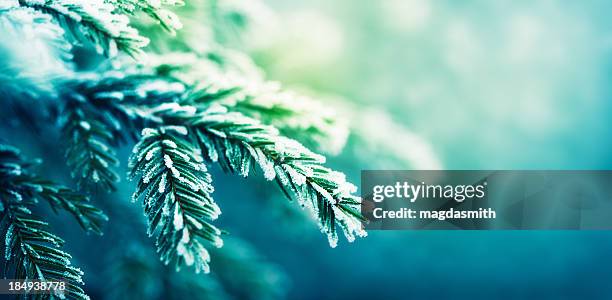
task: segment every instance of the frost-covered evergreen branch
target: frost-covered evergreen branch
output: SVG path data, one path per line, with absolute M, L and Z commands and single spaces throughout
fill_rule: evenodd
M 208 273 L 210 257 L 202 242 L 207 241 L 218 247 L 222 247 L 221 231 L 208 222 L 217 219 L 220 209 L 211 197 L 212 190 L 211 177 L 207 170 L 199 151 L 188 139 L 186 128 L 169 126 L 156 129 L 145 129 L 141 140 L 134 148 L 134 152 L 130 160 L 130 177 L 141 177 L 133 200 L 141 198 L 149 225 L 149 235 L 156 237 L 156 244 L 162 260 L 166 264 L 173 262 L 177 270 L 183 265 L 194 266 L 196 271 Z
M 10 278 L 23 279 L 36 279 L 50 281 L 66 281 L 66 288 L 65 292 L 71 299 L 89 299 L 80 286 L 82 282 L 82 271 L 70 264 L 70 255 L 60 250 L 63 240 L 50 232 L 48 224 L 32 214 L 28 207 L 27 200 L 18 201 L 8 198 L 3 199 L 5 210 L 2 220 L 4 225 L 1 229 L 6 241 L 5 256 L 9 267 L 14 269 L 14 273 Z M 28 294 L 23 294 L 24 298 Z
M 77 268 L 71 265 L 70 260 L 71 256 L 60 249 L 64 242 L 61 238 L 50 232 L 48 224 L 31 212 L 31 208 L 40 200 L 48 201 L 54 210 L 63 209 L 74 215 L 83 228 L 96 233 L 100 233 L 101 223 L 106 220 L 106 216 L 99 210 L 88 203 L 84 197 L 68 189 L 38 178 L 30 173 L 28 169 L 31 164 L 23 161 L 16 148 L 0 144 L 0 212 L 0 231 L 5 236 L 4 252 L 6 262 L 5 275 L 12 270 L 11 278 L 22 279 L 35 279 L 51 281 L 62 281 L 66 282 L 65 296 L 72 299 L 88 299 L 81 287 L 83 273 Z
M 309 209 L 318 220 L 322 232 L 326 233 L 332 247 L 336 246 L 338 238 L 336 226 L 340 227 L 349 241 L 353 241 L 356 236 L 366 236 L 360 221 L 364 220 L 359 211 L 361 199 L 353 194 L 356 190 L 355 186 L 346 181 L 344 174 L 324 167 L 325 157 L 312 152 L 298 142 L 281 135 L 274 127 L 263 125 L 258 121 L 236 112 L 230 112 L 223 106 L 214 105 L 204 111 L 196 111 L 194 107 L 174 105 L 163 105 L 155 111 L 168 122 L 187 125 L 197 137 L 206 160 L 219 163 L 224 170 L 246 177 L 251 173 L 251 165 L 257 165 L 261 168 L 266 179 L 275 180 L 290 199 L 296 198 L 300 205 Z
M 149 89 L 149 93 L 128 93 L 126 97 L 117 97 L 115 102 L 126 110 L 126 114 L 137 116 L 144 116 L 154 123 L 162 126 L 166 125 L 185 126 L 189 128 L 189 133 L 197 138 L 204 156 L 210 161 L 218 162 L 226 171 L 247 177 L 251 171 L 251 165 L 257 164 L 263 169 L 265 177 L 269 180 L 276 179 L 287 196 L 294 195 L 302 206 L 308 207 L 316 216 L 323 232 L 327 234 L 331 245 L 335 246 L 337 242 L 336 226 L 340 227 L 350 241 L 365 234 L 361 227 L 361 216 L 358 210 L 360 199 L 352 195 L 356 188 L 345 180 L 344 174 L 322 167 L 325 157 L 313 153 L 297 141 L 284 137 L 273 127 L 264 125 L 255 119 L 246 116 L 238 112 L 232 112 L 212 101 L 212 104 L 201 100 L 205 96 L 200 89 L 196 92 L 173 87 L 162 77 L 147 77 L 151 82 L 140 82 L 141 86 Z M 97 90 L 101 93 L 113 92 L 123 94 L 121 88 L 128 86 L 132 79 L 128 76 L 124 78 L 115 78 L 114 84 L 107 85 L 108 88 L 119 87 L 111 90 Z M 157 95 L 165 95 L 165 97 L 153 97 L 159 100 L 166 99 L 170 102 L 143 102 L 143 98 L 134 95 L 144 96 L 151 93 Z M 147 181 L 144 186 L 139 186 L 139 195 L 145 188 L 152 191 L 155 184 Z M 137 147 L 134 156 L 141 161 L 146 153 Z M 193 147 L 188 141 L 185 145 Z M 211 94 L 211 99 L 217 95 Z
M 18 10 L 23 14 L 36 12 L 42 15 L 51 16 L 64 30 L 61 34 L 63 39 L 69 39 L 72 43 L 89 44 L 93 45 L 98 52 L 114 58 L 118 51 L 122 51 L 134 57 L 141 57 L 144 53 L 143 48 L 149 44 L 149 39 L 141 35 L 138 30 L 130 24 L 130 17 L 141 11 L 150 16 L 166 30 L 172 33 L 183 27 L 177 16 L 164 6 L 180 6 L 184 4 L 181 0 L 165 0 L 161 1 L 141 0 L 89 0 L 85 1 L 71 0 L 8 0 L 0 4 L 0 13 L 11 13 Z M 30 24 L 45 30 L 52 28 L 56 24 L 45 24 L 38 22 Z M 30 9 L 30 12 L 23 9 Z
M 136 29 L 130 26 L 128 15 L 114 13 L 116 7 L 109 3 L 103 0 L 89 0 L 85 1 L 65 0 L 19 0 L 19 5 L 31 8 L 54 17 L 57 21 L 64 29 L 70 38 L 81 43 L 90 43 L 94 45 L 97 51 L 111 57 L 116 55 L 119 51 L 123 51 L 134 57 L 140 57 L 143 53 L 142 48 L 149 43 L 148 39 L 140 35 Z
M 245 85 L 230 84 L 225 87 L 220 87 L 212 83 L 198 86 L 190 97 L 191 101 L 207 104 L 216 103 L 221 104 L 232 110 L 259 120 L 265 124 L 272 125 L 280 130 L 282 134 L 293 137 L 310 147 L 331 154 L 338 154 L 345 145 L 348 135 L 348 125 L 336 116 L 334 111 L 320 103 L 291 91 L 283 90 L 277 82 L 256 83 Z
M 108 190 L 114 190 L 114 184 L 120 180 L 114 169 L 119 163 L 114 148 L 121 143 L 127 141 L 137 140 L 140 132 L 150 116 L 140 113 L 136 107 L 140 105 L 148 105 L 152 103 L 161 103 L 174 100 L 185 88 L 181 85 L 176 85 L 171 81 L 151 76 L 132 76 L 126 79 L 118 73 L 114 72 L 103 78 L 96 76 L 88 76 L 63 84 L 64 91 L 61 95 L 65 102 L 60 122 L 63 126 L 63 133 L 68 146 L 66 155 L 68 159 L 67 164 L 71 167 L 73 175 L 81 187 L 98 187 Z M 162 89 L 167 85 L 167 90 Z
M 239 251 L 206 249 L 207 244 L 222 247 L 221 230 L 211 224 L 221 212 L 212 197 L 213 185 L 205 163 L 217 162 L 227 172 L 250 176 L 258 165 L 268 181 L 276 180 L 282 191 L 314 214 L 332 246 L 337 245 L 339 227 L 350 241 L 365 234 L 361 227 L 360 199 L 354 195 L 355 187 L 346 180 L 343 174 L 324 167 L 325 158 L 312 152 L 298 141 L 318 150 L 336 153 L 346 140 L 346 128 L 325 107 L 265 81 L 250 59 L 224 51 L 203 52 L 196 55 L 194 64 L 186 60 L 157 65 L 152 70 L 139 66 L 132 72 L 126 69 L 97 76 L 76 71 L 92 66 L 79 60 L 80 49 L 71 52 L 71 44 L 91 44 L 100 52 L 111 58 L 121 51 L 133 56 L 140 56 L 149 41 L 139 33 L 141 23 L 129 20 L 139 13 L 147 14 L 165 30 L 173 33 L 182 26 L 177 17 L 165 7 L 183 5 L 179 0 L 11 0 L 0 3 L 0 17 L 25 15 L 27 22 L 12 18 L 9 23 L 43 31 L 51 29 L 49 37 L 65 46 L 63 53 L 77 55 L 63 81 L 50 80 L 49 73 L 42 73 L 42 83 L 48 84 L 55 106 L 61 109 L 60 123 L 68 146 L 66 150 L 67 161 L 81 188 L 93 184 L 112 191 L 119 177 L 114 170 L 118 162 L 115 149 L 118 143 L 143 132 L 129 160 L 130 176 L 139 180 L 133 197 L 142 201 L 150 235 L 154 237 L 162 261 L 177 270 L 184 266 L 192 266 L 197 272 L 210 270 L 210 250 L 219 260 L 211 265 L 222 274 L 206 282 L 182 280 L 178 276 L 164 275 L 170 286 L 178 286 L 194 295 L 211 291 L 214 298 L 218 283 L 235 290 L 239 298 L 274 298 L 282 295 L 282 291 L 269 291 L 270 286 L 282 284 L 274 269 L 246 246 L 238 244 Z M 2 217 L 0 228 L 7 239 L 7 257 L 17 277 L 60 279 L 68 282 L 70 297 L 84 298 L 80 271 L 70 265 L 70 256 L 58 249 L 64 241 L 49 232 L 48 225 L 28 210 L 40 200 L 48 202 L 54 210 L 65 210 L 73 215 L 84 229 L 98 234 L 106 216 L 77 193 L 31 174 L 26 164 L 3 149 L 0 153 L 0 189 Z M 237 25 L 246 20 L 240 5 L 214 0 L 212 8 L 225 10 Z M 187 50 L 206 48 L 211 40 L 195 35 L 198 46 L 185 42 Z M 14 72 L 0 71 L 12 84 L 16 82 L 14 74 L 26 75 L 21 67 Z M 22 88 L 24 97 L 35 98 L 18 82 L 7 87 L 10 92 Z M 233 273 L 237 268 L 244 272 L 238 276 Z M 111 60 L 113 67 L 120 60 Z
M 107 0 L 105 1 L 116 6 L 116 11 L 126 13 L 133 15 L 140 10 L 151 17 L 157 22 L 166 30 L 174 34 L 176 30 L 181 29 L 183 25 L 176 14 L 169 10 L 164 8 L 164 6 L 182 6 L 186 3 L 180 0 Z
M 204 149 L 208 150 L 207 157 L 213 161 L 218 160 L 230 171 L 246 176 L 250 165 L 256 163 L 262 170 L 267 180 L 276 180 L 281 188 L 290 198 L 295 197 L 300 205 L 312 211 L 318 217 L 322 232 L 327 234 L 331 246 L 335 247 L 337 243 L 336 224 L 340 227 L 349 241 L 353 241 L 356 236 L 365 236 L 365 232 L 362 228 L 361 215 L 359 211 L 360 199 L 352 194 L 356 191 L 356 187 L 345 180 L 345 175 L 322 166 L 326 158 L 312 152 L 294 140 L 281 136 L 275 128 L 259 124 L 257 120 L 246 117 L 239 113 L 229 113 L 224 109 L 212 108 L 190 119 Z
M 70 189 L 42 178 L 32 173 L 30 169 L 33 163 L 27 162 L 22 158 L 17 149 L 11 146 L 0 144 L 0 176 L 4 182 L 1 184 L 3 192 L 14 196 L 15 199 L 30 199 L 35 202 L 39 200 L 47 202 L 56 213 L 60 209 L 72 214 L 85 231 L 101 234 L 102 223 L 107 220 L 106 215 L 99 209 L 90 204 L 86 197 Z
M 334 110 L 315 100 L 290 90 L 283 89 L 278 82 L 265 81 L 259 69 L 247 58 L 233 51 L 217 49 L 198 54 L 177 52 L 160 56 L 150 56 L 150 67 L 127 71 L 129 72 L 151 74 L 167 77 L 172 77 L 190 87 L 189 101 L 206 105 L 217 103 L 261 121 L 265 124 L 276 126 L 284 135 L 291 136 L 311 148 L 330 154 L 338 154 L 345 145 L 348 135 L 348 124 L 339 117 Z
M 113 145 L 116 136 L 113 132 L 120 129 L 120 125 L 108 121 L 113 118 L 108 114 L 90 107 L 90 104 L 77 94 L 67 94 L 63 118 L 63 134 L 68 146 L 66 151 L 67 163 L 72 168 L 72 174 L 81 188 L 92 188 L 98 185 L 105 190 L 115 191 L 114 184 L 119 181 L 119 177 L 113 168 L 119 165 Z
M 348 136 L 348 124 L 337 115 L 334 110 L 310 98 L 291 91 L 282 89 L 277 82 L 266 82 L 259 79 L 250 79 L 243 76 L 223 74 L 214 60 L 223 59 L 209 53 L 206 57 L 181 53 L 163 56 L 165 57 L 152 56 L 153 67 L 136 67 L 126 69 L 127 76 L 116 76 L 113 72 L 103 76 L 99 84 L 91 84 L 91 80 L 74 90 L 90 98 L 96 98 L 112 96 L 131 99 L 119 101 L 134 103 L 159 103 L 184 99 L 191 103 L 206 106 L 214 103 L 223 105 L 232 110 L 260 120 L 265 124 L 272 125 L 280 130 L 282 134 L 289 136 L 318 151 L 331 154 L 338 154 L 345 144 Z
M 361 199 L 353 195 L 355 187 L 346 181 L 343 174 L 324 167 L 325 158 L 312 152 L 297 141 L 284 137 L 276 128 L 262 124 L 257 119 L 280 128 L 283 134 L 292 134 L 315 146 L 325 144 L 323 138 L 332 135 L 331 140 L 343 143 L 347 135 L 328 132 L 339 127 L 321 106 L 314 105 L 306 99 L 285 91 L 260 79 L 250 80 L 237 68 L 228 74 L 218 57 L 209 53 L 204 61 L 217 66 L 209 71 L 199 64 L 190 71 L 173 64 L 158 65 L 153 72 L 139 72 L 126 77 L 114 76 L 79 79 L 60 98 L 66 101 L 62 125 L 70 146 L 67 151 L 68 163 L 84 187 L 88 178 L 111 190 L 118 177 L 110 167 L 117 164 L 112 146 L 120 130 L 128 128 L 128 135 L 136 127 L 154 126 L 145 130 L 130 160 L 131 177 L 140 178 L 134 198 L 141 198 L 149 224 L 149 234 L 156 237 L 157 249 L 166 265 L 172 262 L 177 269 L 184 265 L 195 265 L 196 271 L 209 272 L 209 253 L 202 243 L 206 240 L 217 246 L 221 246 L 220 230 L 209 223 L 221 212 L 211 197 L 212 187 L 210 177 L 203 162 L 202 151 L 209 162 L 219 162 L 224 170 L 246 176 L 252 173 L 252 166 L 259 165 L 268 180 L 276 180 L 285 194 L 310 210 L 318 219 L 332 246 L 337 244 L 337 226 L 342 229 L 349 241 L 366 234 L 361 228 L 361 217 L 357 209 Z M 161 5 L 173 2 L 123 1 L 96 1 L 86 4 L 66 0 L 50 1 L 36 1 L 20 0 L 19 4 L 54 16 L 72 35 L 76 26 L 82 26 L 77 39 L 88 38 L 106 54 L 112 57 L 118 49 L 134 55 L 144 44 L 133 46 L 133 38 L 121 36 L 126 30 L 140 37 L 121 16 L 141 10 L 151 15 L 171 30 L 179 27 L 172 18 L 161 16 Z M 108 16 L 107 23 L 96 19 L 96 12 Z M 113 35 L 107 27 L 115 25 L 118 34 Z
M 102 211 L 90 204 L 86 197 L 67 188 L 56 184 L 50 181 L 35 177 L 29 176 L 21 176 L 14 179 L 13 184 L 20 187 L 12 190 L 19 194 L 22 198 L 27 197 L 33 199 L 39 199 L 47 201 L 56 214 L 59 210 L 63 210 L 69 213 L 77 220 L 79 224 L 84 230 L 102 235 L 102 223 L 108 219 Z

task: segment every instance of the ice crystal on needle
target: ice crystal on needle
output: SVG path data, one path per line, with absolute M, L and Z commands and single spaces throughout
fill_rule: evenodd
M 129 19 L 127 15 L 115 13 L 115 6 L 103 0 L 91 0 L 85 1 L 63 0 L 46 1 L 38 0 L 24 0 L 19 1 L 20 5 L 32 8 L 43 13 L 48 14 L 57 19 L 59 24 L 63 26 L 66 32 L 70 33 L 70 37 L 75 40 L 85 44 L 92 44 L 97 51 L 111 57 L 116 55 L 118 50 L 123 51 L 131 55 L 138 56 L 143 54 L 141 49 L 149 43 L 148 39 L 139 35 L 138 31 L 129 25 Z
M 137 144 L 130 160 L 131 177 L 141 177 L 136 193 L 135 198 L 143 198 L 144 211 L 149 223 L 150 233 L 156 237 L 157 248 L 163 262 L 167 264 L 172 262 L 178 270 L 182 265 L 193 266 L 197 272 L 209 270 L 209 257 L 201 241 L 208 240 L 218 245 L 220 231 L 208 222 L 217 218 L 220 213 L 220 209 L 211 197 L 212 189 L 211 178 L 207 173 L 195 148 L 186 136 L 188 129 L 178 126 L 169 126 L 156 129 L 143 130 L 142 140 Z M 144 157 L 139 153 L 148 153 Z
M 81 287 L 83 274 L 78 268 L 71 266 L 70 261 L 71 255 L 61 250 L 63 240 L 51 232 L 49 225 L 29 209 L 41 201 L 47 201 L 54 210 L 64 210 L 72 214 L 79 223 L 85 230 L 101 234 L 101 223 L 108 218 L 98 209 L 89 204 L 85 197 L 66 188 L 35 176 L 28 167 L 29 163 L 23 160 L 15 148 L 0 145 L 0 202 L 1 212 L 0 233 L 4 233 L 4 255 L 6 272 L 13 271 L 9 278 L 48 280 L 49 281 L 63 281 L 67 283 L 65 292 L 67 296 L 73 299 L 88 299 Z M 8 168 L 14 168 L 14 165 L 23 165 L 22 172 L 18 173 L 10 172 L 3 172 Z
M 352 195 L 356 190 L 354 185 L 346 181 L 344 174 L 324 167 L 325 158 L 309 150 L 296 141 L 282 136 L 272 127 L 263 125 L 256 120 L 235 112 L 231 112 L 213 106 L 209 109 L 193 115 L 181 115 L 194 129 L 204 153 L 214 153 L 222 167 L 227 171 L 244 175 L 245 165 L 256 164 L 261 168 L 266 179 L 271 180 L 276 179 L 282 189 L 288 197 L 297 197 L 299 203 L 310 210 L 317 218 L 322 231 L 327 234 L 331 246 L 335 246 L 337 242 L 336 226 L 340 227 L 349 241 L 353 241 L 356 236 L 366 236 L 361 223 L 364 219 L 359 212 L 360 198 Z M 209 156 L 210 161 L 215 161 Z
M 29 23 L 23 28 L 49 28 L 48 37 L 63 42 L 66 57 L 60 62 L 67 64 L 74 62 L 65 78 L 57 78 L 60 84 L 49 83 L 54 93 L 49 92 L 59 109 L 52 111 L 53 118 L 58 113 L 66 147 L 66 160 L 80 188 L 95 187 L 82 192 L 113 190 L 119 178 L 115 170 L 119 162 L 117 147 L 126 142 L 139 140 L 129 159 L 130 177 L 138 182 L 133 200 L 141 200 L 148 227 L 148 234 L 153 237 L 162 261 L 179 269 L 187 265 L 198 271 L 208 272 L 210 257 L 207 246 L 222 247 L 221 231 L 211 224 L 222 212 L 211 196 L 214 187 L 206 164 L 217 163 L 226 171 L 246 177 L 260 171 L 267 180 L 276 182 L 284 193 L 313 214 L 333 247 L 338 243 L 338 227 L 349 241 L 365 234 L 361 228 L 362 217 L 357 210 L 361 200 L 354 196 L 354 186 L 347 182 L 343 174 L 324 167 L 325 157 L 308 150 L 312 149 L 335 154 L 346 142 L 346 126 L 337 120 L 329 108 L 264 80 L 257 68 L 243 55 L 239 63 L 236 54 L 221 47 L 208 49 L 186 45 L 185 49 L 203 49 L 193 56 L 195 64 L 188 60 L 150 66 L 143 60 L 137 64 L 123 53 L 139 59 L 149 41 L 135 29 L 144 29 L 155 38 L 154 51 L 165 52 L 167 47 L 157 47 L 163 40 L 154 29 L 158 24 L 172 34 L 183 26 L 175 15 L 166 8 L 184 4 L 179 0 L 16 0 L 0 2 L 0 17 L 0 24 Z M 22 188 L 2 187 L 0 211 L 15 210 L 25 215 L 32 215 L 28 201 L 44 200 L 72 214 L 85 230 L 100 232 L 100 221 L 106 219 L 82 197 L 63 188 L 52 190 L 53 184 L 37 180 Z M 71 61 L 70 55 L 92 54 L 91 50 L 97 50 L 102 56 L 92 56 L 91 66 L 106 68 L 103 72 L 84 72 L 80 60 Z M 8 163 L 0 166 L 1 176 L 23 176 L 27 171 Z M 38 240 L 58 248 L 62 241 L 44 233 Z M 61 274 L 80 283 L 81 270 L 69 268 Z M 153 24 L 139 21 L 139 15 L 147 15 L 154 20 Z M 69 258 L 62 253 L 58 261 L 69 267 Z M 21 86 L 22 93 L 30 95 L 29 88 Z M 79 293 L 65 297 L 87 297 Z M 8 235 L 14 239 L 16 233 L 12 231 Z M 5 85 L 0 82 L 0 94 Z M 38 233 L 45 229 L 33 228 Z

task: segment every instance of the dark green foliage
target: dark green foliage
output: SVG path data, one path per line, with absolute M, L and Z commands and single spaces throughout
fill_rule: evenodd
M 91 204 L 86 197 L 72 190 L 55 184 L 46 180 L 33 178 L 30 180 L 21 182 L 22 184 L 36 187 L 37 192 L 29 195 L 26 193 L 25 195 L 47 201 L 56 213 L 63 210 L 71 214 L 77 221 L 84 230 L 97 234 L 102 235 L 102 223 L 108 220 L 102 211 Z
M 97 110 L 93 108 L 77 94 L 68 95 L 63 115 L 63 135 L 68 145 L 66 152 L 67 163 L 72 169 L 72 175 L 77 181 L 80 188 L 92 189 L 99 185 L 103 190 L 115 190 L 114 184 L 119 181 L 119 177 L 113 169 L 119 165 L 113 145 L 116 140 L 112 132 L 121 128 L 117 124 L 114 128 L 108 127 L 115 124 L 113 117 L 107 118 Z
M 103 222 L 107 220 L 106 215 L 99 209 L 90 204 L 86 197 L 70 189 L 39 177 L 32 173 L 30 169 L 34 164 L 26 161 L 21 157 L 17 149 L 11 146 L 0 144 L 0 176 L 2 179 L 2 193 L 9 195 L 16 199 L 29 199 L 34 202 L 43 201 L 48 202 L 52 209 L 56 212 L 63 210 L 71 214 L 78 222 L 84 230 L 98 234 L 102 234 L 101 227 Z
M 9 277 L 13 278 L 26 279 L 26 278 L 53 281 L 65 281 L 67 285 L 66 293 L 70 298 L 81 299 L 89 299 L 79 285 L 83 284 L 81 277 L 83 273 L 77 268 L 70 265 L 70 255 L 60 250 L 63 240 L 50 232 L 48 224 L 32 215 L 28 207 L 28 200 L 22 200 L 24 203 L 16 203 L 15 199 L 4 201 L 5 211 L 2 222 L 4 225 L 2 231 L 6 240 L 5 257 L 8 263 L 7 270 L 10 268 L 14 269 L 14 274 Z
M 60 249 L 64 242 L 61 238 L 50 232 L 49 225 L 30 211 L 40 200 L 48 201 L 54 210 L 62 209 L 71 213 L 85 230 L 101 234 L 101 223 L 106 220 L 106 216 L 98 209 L 87 203 L 86 198 L 66 188 L 38 178 L 30 173 L 31 164 L 26 162 L 21 158 L 17 149 L 9 146 L 0 145 L 0 230 L 5 238 L 4 251 L 6 263 L 4 270 L 6 277 L 8 272 L 13 272 L 8 278 L 25 279 L 35 279 L 51 281 L 66 281 L 66 297 L 73 299 L 88 299 L 79 285 L 83 284 L 81 277 L 83 273 L 77 268 L 71 265 L 70 260 L 71 256 Z

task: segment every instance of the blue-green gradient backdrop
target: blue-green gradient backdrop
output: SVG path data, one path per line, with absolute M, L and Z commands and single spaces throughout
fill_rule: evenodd
M 257 40 L 254 52 L 273 78 L 342 95 L 360 105 L 384 107 L 397 121 L 427 140 L 446 169 L 610 169 L 612 165 L 611 145 L 612 79 L 612 1 L 600 1 L 450 1 L 404 0 L 365 1 L 341 0 L 332 1 L 267 1 L 280 13 L 281 25 L 273 42 Z M 523 232 L 454 232 L 370 232 L 370 236 L 351 245 L 341 244 L 338 249 L 327 249 L 321 240 L 304 241 L 299 238 L 260 244 L 286 266 L 294 280 L 291 299 L 336 299 L 350 295 L 357 298 L 406 299 L 416 296 L 430 299 L 449 298 L 481 299 L 508 298 L 612 298 L 612 232 L 527 231 Z M 355 180 L 359 171 L 356 167 L 349 172 Z M 278 250 L 278 243 L 287 249 Z

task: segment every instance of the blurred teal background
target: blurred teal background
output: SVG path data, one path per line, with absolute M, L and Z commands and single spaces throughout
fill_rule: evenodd
M 265 19 L 262 23 L 269 27 L 265 35 L 254 32 L 256 53 L 262 53 L 259 60 L 273 78 L 339 94 L 361 105 L 383 106 L 398 121 L 430 142 L 446 169 L 605 169 L 611 167 L 609 114 L 611 110 L 610 89 L 612 30 L 610 1 L 558 1 L 550 0 L 528 1 L 447 1 L 404 0 L 364 1 L 337 0 L 333 1 L 267 1 L 280 16 L 275 23 Z
M 344 96 L 361 107 L 382 107 L 394 120 L 426 140 L 445 169 L 610 169 L 612 93 L 612 29 L 610 1 L 431 1 L 424 0 L 337 1 L 310 0 L 306 1 L 267 1 L 280 16 L 276 20 L 260 20 L 266 34 L 253 33 L 252 52 L 273 79 Z M 370 236 L 351 245 L 341 244 L 338 249 L 326 249 L 322 240 L 305 243 L 302 239 L 261 244 L 287 267 L 294 281 L 290 299 L 337 299 L 341 297 L 393 299 L 423 298 L 428 299 L 455 299 L 536 298 L 563 299 L 612 297 L 609 281 L 612 276 L 612 232 L 529 231 L 453 232 L 370 232 Z M 359 167 L 353 164 L 348 171 L 357 180 Z M 288 249 L 278 250 L 273 245 L 284 244 Z M 363 162 L 362 168 L 373 167 Z

